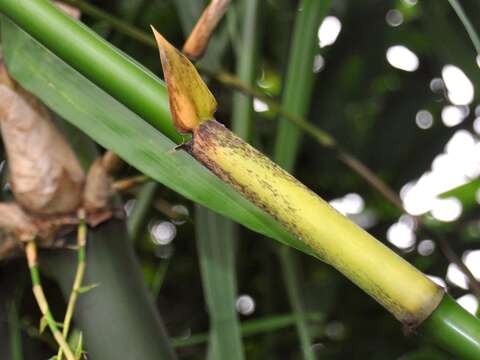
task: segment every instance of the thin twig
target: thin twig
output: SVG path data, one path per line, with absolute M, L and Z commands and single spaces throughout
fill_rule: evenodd
M 103 166 L 108 174 L 111 176 L 115 175 L 121 168 L 123 164 L 123 161 L 117 154 L 110 150 L 107 150 L 102 156 L 102 162 Z
M 447 241 L 442 235 L 435 232 L 423 226 L 422 228 L 426 234 L 428 234 L 433 239 L 440 249 L 442 253 L 448 261 L 456 265 L 462 273 L 466 276 L 468 280 L 468 284 L 469 288 L 476 298 L 480 300 L 480 284 L 471 271 L 465 264 L 459 256 L 455 253 L 450 245 Z
M 122 179 L 115 181 L 112 185 L 112 189 L 117 192 L 124 192 L 129 190 L 132 188 L 142 184 L 150 180 L 150 178 L 144 175 L 136 175 L 138 176 L 127 177 L 129 178 Z
M 191 223 L 195 222 L 194 221 L 192 217 L 190 217 L 188 213 L 186 214 L 180 212 L 174 209 L 174 207 L 171 203 L 166 200 L 162 198 L 159 198 L 154 201 L 153 207 L 157 210 L 163 214 L 168 218 L 171 220 L 177 221 L 181 221 Z
M 230 0 L 212 0 L 202 14 L 184 45 L 182 52 L 189 58 L 192 60 L 197 60 L 202 56 L 215 29 L 222 18 L 230 3 Z
M 403 212 L 405 212 L 402 201 L 398 194 L 383 181 L 369 168 L 356 158 L 347 152 L 345 151 L 339 151 L 337 155 L 339 159 L 366 181 L 371 187 L 375 189 L 387 200 Z
M 323 147 L 336 151 L 339 159 L 353 171 L 362 178 L 373 188 L 385 197 L 385 198 L 400 210 L 404 212 L 403 204 L 396 193 L 382 180 L 357 158 L 341 149 L 334 137 L 327 132 L 313 125 L 304 118 L 295 115 L 282 108 L 279 102 L 259 90 L 244 83 L 234 75 L 224 71 L 216 73 L 211 72 L 204 68 L 198 67 L 200 71 L 206 75 L 211 77 L 223 85 L 259 99 L 267 104 L 271 110 L 276 112 L 299 127 L 307 134 L 317 141 Z M 87 14 L 107 22 L 116 30 L 148 46 L 156 48 L 155 40 L 147 33 L 134 27 L 127 23 L 81 0 L 64 0 L 62 1 L 76 6 Z M 478 52 L 480 49 L 480 42 L 471 24 L 461 8 L 455 0 L 449 0 L 456 11 L 461 10 L 461 12 L 457 12 L 468 32 Z M 480 287 L 480 285 L 471 272 L 463 263 L 459 257 L 448 259 L 456 264 L 465 274 L 470 279 L 475 279 L 474 283 Z M 450 249 L 449 253 L 454 253 L 448 242 L 444 242 L 444 247 Z M 419 223 L 422 223 L 422 219 L 418 218 Z
M 79 212 L 79 223 L 77 233 L 77 268 L 73 285 L 63 323 L 63 337 L 67 339 L 77 300 L 81 289 L 86 267 L 86 251 L 87 229 L 85 218 L 85 212 L 82 208 Z M 57 354 L 58 360 L 62 360 L 63 351 L 61 347 Z
M 37 249 L 35 240 L 31 240 L 26 243 L 25 250 L 31 276 L 33 293 L 41 312 L 47 323 L 54 337 L 60 348 L 65 353 L 67 360 L 76 360 L 71 350 L 64 337 L 59 330 L 57 324 L 52 315 L 41 284 L 37 258 Z

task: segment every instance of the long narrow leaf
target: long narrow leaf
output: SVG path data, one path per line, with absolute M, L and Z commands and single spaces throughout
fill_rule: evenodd
M 235 309 L 236 287 L 235 256 L 235 232 L 234 223 L 207 210 L 197 206 L 196 217 L 196 229 L 197 245 L 205 297 L 209 311 L 210 323 L 210 359 L 244 359 L 243 350 L 237 316 Z

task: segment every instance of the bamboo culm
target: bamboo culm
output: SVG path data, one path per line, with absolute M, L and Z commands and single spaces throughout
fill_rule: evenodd
M 427 318 L 440 302 L 444 291 L 424 275 L 362 229 L 340 214 L 327 203 L 289 174 L 215 120 L 202 123 L 194 133 L 192 141 L 186 148 L 190 153 L 224 181 L 230 184 L 251 201 L 274 217 L 301 240 L 305 241 L 319 258 L 335 267 L 374 298 L 387 309 L 408 328 L 414 328 Z

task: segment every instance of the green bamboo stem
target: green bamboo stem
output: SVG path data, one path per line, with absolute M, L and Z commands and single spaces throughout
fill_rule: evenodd
M 82 209 L 79 213 L 79 222 L 77 233 L 77 268 L 71 293 L 69 299 L 63 323 L 63 327 L 62 334 L 65 339 L 68 339 L 71 322 L 73 318 L 75 306 L 81 289 L 86 267 L 86 250 L 87 228 L 85 220 L 85 213 Z M 57 355 L 58 360 L 62 360 L 63 352 L 62 348 L 60 348 Z
M 170 117 L 166 90 L 162 82 L 145 69 L 126 57 L 121 55 L 119 51 L 81 23 L 71 18 L 53 6 L 50 1 L 40 0 L 0 0 L 0 11 L 6 15 L 45 46 L 83 75 L 161 131 L 173 140 L 179 143 L 183 140 L 170 123 L 161 120 Z
M 428 319 L 419 327 L 418 332 L 444 349 L 456 355 L 459 359 L 472 360 L 480 358 L 480 331 L 479 320 L 462 308 L 447 294 L 443 299 L 441 303 Z
M 61 332 L 59 330 L 56 322 L 50 310 L 41 284 L 37 258 L 37 248 L 34 240 L 31 240 L 26 244 L 25 251 L 31 276 L 32 284 L 32 290 L 40 310 L 48 325 L 53 336 L 60 348 L 65 354 L 67 360 L 76 360 L 70 348 Z
M 135 40 L 148 46 L 156 46 L 155 42 L 149 34 L 123 21 L 103 10 L 85 1 L 79 0 L 62 0 L 62 2 L 73 6 L 77 8 L 86 14 L 95 18 L 106 22 L 112 26 L 116 30 Z

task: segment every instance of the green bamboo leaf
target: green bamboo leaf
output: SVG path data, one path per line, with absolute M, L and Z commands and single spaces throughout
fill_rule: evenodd
M 83 131 L 101 145 L 116 152 L 127 162 L 145 174 L 192 200 L 231 218 L 253 230 L 309 253 L 307 247 L 288 233 L 272 218 L 225 184 L 186 153 L 173 150 L 176 144 L 58 58 L 5 17 L 2 17 L 2 32 L 4 56 L 10 72 L 23 86 L 36 95 L 53 110 Z M 166 117 L 158 120 L 166 122 L 172 120 Z M 166 100 L 159 98 L 159 103 Z
M 450 190 L 439 195 L 440 198 L 445 198 L 454 197 L 461 201 L 463 205 L 466 209 L 472 208 L 478 205 L 477 198 L 477 194 L 480 189 L 480 178 L 471 181 L 465 184 Z
M 77 341 L 77 345 L 75 351 L 75 355 L 76 359 L 80 360 L 82 356 L 83 352 L 83 333 L 81 332 L 80 331 L 78 337 Z
M 197 206 L 196 215 L 196 231 L 197 245 L 205 297 L 210 317 L 210 337 L 209 359 L 244 359 L 239 325 L 235 310 L 236 288 L 236 272 L 231 270 L 235 268 L 235 230 L 234 223 L 204 208 Z
M 130 214 L 127 219 L 127 225 L 129 234 L 132 241 L 135 241 L 139 235 L 142 226 L 146 223 L 147 215 L 156 192 L 158 189 L 158 183 L 151 181 L 142 186 L 135 200 L 134 206 Z
M 48 322 L 45 316 L 42 316 L 40 320 L 39 327 L 39 333 L 42 334 L 48 326 Z
M 96 288 L 101 285 L 98 283 L 94 283 L 89 285 L 83 286 L 78 289 L 78 293 L 80 294 L 84 294 Z
M 7 316 L 9 339 L 9 344 L 10 350 L 8 351 L 11 360 L 24 360 L 22 337 L 22 332 L 18 310 L 18 304 L 21 298 L 22 291 L 16 290 L 15 298 L 12 299 L 8 302 L 5 305 Z M 7 352 L 7 346 L 1 346 Z M 1 306 L 4 305 L 0 303 L 0 312 L 2 310 Z M 1 345 L 5 342 L 0 341 Z M 0 328 L 0 331 L 4 330 Z
M 422 349 L 420 350 L 416 350 L 403 355 L 397 360 L 447 360 L 448 358 L 445 354 L 437 350 L 433 349 Z

